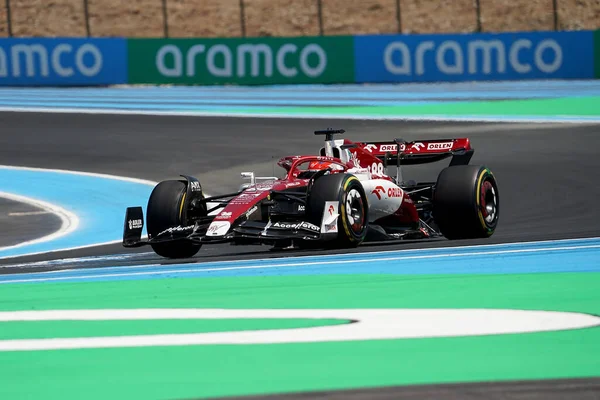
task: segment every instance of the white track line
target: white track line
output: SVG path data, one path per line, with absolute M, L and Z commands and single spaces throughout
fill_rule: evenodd
M 381 340 L 435 337 L 452 337 L 527 333 L 589 328 L 600 325 L 600 317 L 581 313 L 533 310 L 501 309 L 143 309 L 101 310 L 63 310 L 0 312 L 0 321 L 66 321 L 148 320 L 229 319 L 324 319 L 351 320 L 355 323 L 285 329 L 261 329 L 241 331 L 176 334 L 145 334 L 124 336 L 27 339 L 16 339 L 0 340 L 0 351 L 23 351 L 96 348 L 208 345 L 233 345 Z
M 291 114 L 275 113 L 221 112 L 199 111 L 155 111 L 133 110 L 106 109 L 65 108 L 25 107 L 0 107 L 0 112 L 23 112 L 46 113 L 88 114 L 111 115 L 136 115 L 159 116 L 202 117 L 257 118 L 311 119 L 363 120 L 431 121 L 450 122 L 505 122 L 510 123 L 514 122 L 541 123 L 563 123 L 567 124 L 590 123 L 600 123 L 600 117 L 583 117 L 579 118 L 568 115 L 558 115 L 554 118 L 548 117 L 525 116 L 521 118 L 512 117 L 474 116 L 447 116 L 443 115 L 421 116 L 387 116 L 352 114 Z
M 153 186 L 157 184 L 157 182 L 141 179 L 107 174 L 77 171 L 60 169 L 50 169 L 30 167 L 20 166 L 4 165 L 0 165 L 0 169 L 19 170 L 26 171 L 41 172 L 56 173 L 76 175 L 102 178 L 129 182 L 148 185 Z
M 0 197 L 13 201 L 30 205 L 34 207 L 43 209 L 46 212 L 51 213 L 59 217 L 61 221 L 61 227 L 55 232 L 37 239 L 32 240 L 9 246 L 0 247 L 0 251 L 8 250 L 45 242 L 49 242 L 70 234 L 74 232 L 79 225 L 79 219 L 75 214 L 59 206 L 40 200 L 28 197 L 5 192 L 0 192 Z
M 259 263 L 268 263 L 277 260 L 283 261 L 288 260 L 300 261 L 304 260 L 337 258 L 341 257 L 358 255 L 363 256 L 368 256 L 376 254 L 389 256 L 398 255 L 402 255 L 408 253 L 417 253 L 436 251 L 443 253 L 445 251 L 459 251 L 465 249 L 476 249 L 480 250 L 493 249 L 500 247 L 521 246 L 535 246 L 551 244 L 558 246 L 566 246 L 573 242 L 580 242 L 599 241 L 600 237 L 592 237 L 588 238 L 548 240 L 544 241 L 514 242 L 491 244 L 452 246 L 448 246 L 395 250 L 371 251 L 350 252 L 333 254 L 283 256 L 281 257 L 261 258 L 237 260 L 211 261 L 192 264 L 198 266 L 216 264 L 236 264 L 249 261 Z M 119 269 L 124 267 L 119 266 L 115 267 L 104 267 L 103 271 L 110 269 Z M 145 268 L 149 265 L 143 266 L 128 266 L 125 268 Z M 54 273 L 62 271 L 48 271 L 43 273 Z M 154 254 L 153 252 L 139 254 Z M 582 244 L 582 246 L 590 246 L 588 245 Z M 571 246 L 576 248 L 576 245 Z
M 72 220 L 76 220 L 77 224 L 73 225 L 69 230 L 63 229 L 65 223 L 63 220 L 63 227 L 56 232 L 52 234 L 39 239 L 25 242 L 12 246 L 0 247 L 0 251 L 9 250 L 35 244 L 54 240 L 73 232 L 77 227 L 79 221 L 78 217 L 74 214 L 57 205 L 31 198 L 4 192 L 0 192 L 0 196 L 11 200 L 33 205 L 44 209 L 57 215 L 63 219 L 61 215 L 66 217 L 68 215 Z M 5 165 L 0 165 L 0 169 L 9 170 L 67 174 L 117 180 L 153 186 L 157 183 L 149 180 L 105 174 L 58 169 L 49 169 L 19 166 Z M 15 255 L 0 256 L 0 259 L 14 258 L 28 256 L 64 251 L 68 251 L 119 243 L 123 240 L 122 239 L 98 243 L 94 243 L 87 245 L 61 248 Z
M 48 169 L 31 167 L 4 165 L 0 165 L 0 169 L 38 172 L 42 172 L 66 174 L 85 176 L 122 181 L 153 186 L 157 185 L 158 182 L 143 179 L 120 176 L 108 174 L 87 172 L 59 169 Z M 93 247 L 112 244 L 121 243 L 122 239 L 80 246 L 63 248 L 52 250 L 36 252 L 18 255 L 0 256 L 0 259 L 12 258 L 56 252 L 61 251 L 67 251 L 76 250 Z M 33 244 L 39 243 L 37 240 L 35 241 L 25 242 L 18 245 L 7 247 L 0 247 L 0 251 Z M 42 202 L 46 204 L 57 208 L 61 207 Z M 44 241 L 53 240 L 61 236 L 58 236 Z M 18 196 L 7 193 L 7 195 Z M 211 195 L 205 193 L 206 197 Z M 210 205 L 214 203 L 207 203 Z
M 277 261 L 283 262 L 288 261 L 295 261 L 300 262 L 304 260 L 323 259 L 328 259 L 334 257 L 341 257 L 357 255 L 366 256 L 376 254 L 385 256 L 402 255 L 408 253 L 417 253 L 436 251 L 456 251 L 472 249 L 477 249 L 481 250 L 490 249 L 494 249 L 499 247 L 522 246 L 536 246 L 550 244 L 558 246 L 567 246 L 571 243 L 576 242 L 592 242 L 600 240 L 600 237 L 591 237 L 587 238 L 547 240 L 543 241 L 513 242 L 492 244 L 449 246 L 395 250 L 373 251 L 365 251 L 349 253 L 326 254 L 316 255 L 299 255 L 264 258 L 233 260 L 213 261 L 193 263 L 188 263 L 185 265 L 201 266 L 217 264 L 222 265 L 238 264 L 242 262 L 246 262 L 267 263 Z M 155 254 L 154 252 L 145 252 L 143 253 L 135 253 L 124 255 L 81 257 L 59 260 L 52 260 L 39 262 L 0 266 L 0 268 L 19 267 L 23 267 L 30 266 L 34 267 L 48 263 L 64 263 L 83 262 L 103 260 L 110 260 L 116 257 L 122 257 L 126 256 L 130 257 L 145 256 Z M 145 264 L 143 265 L 137 265 L 106 267 L 101 268 L 103 271 L 114 270 L 119 270 L 123 268 L 132 269 L 159 266 L 169 267 L 169 265 L 155 264 Z M 65 270 L 42 271 L 35 274 L 55 274 L 65 272 Z M 576 245 L 570 245 L 574 248 L 581 248 Z M 581 246 L 590 246 L 583 243 Z M 202 251 L 206 251 L 203 247 Z
M 28 212 L 16 212 L 8 213 L 8 216 L 18 217 L 23 216 L 29 216 L 44 215 L 51 214 L 51 212 L 47 211 L 30 211 Z
M 177 266 L 162 266 L 166 269 L 161 269 L 150 271 L 90 275 L 57 277 L 31 278 L 14 280 L 0 281 L 0 284 L 59 281 L 68 280 L 83 280 L 105 278 L 114 278 L 138 276 L 165 275 L 163 274 L 176 275 L 191 273 L 205 273 L 226 271 L 249 270 L 257 270 L 266 269 L 331 265 L 342 264 L 358 264 L 368 262 L 382 262 L 408 260 L 437 259 L 441 259 L 461 257 L 494 256 L 512 254 L 550 252 L 574 250 L 600 249 L 600 245 L 584 245 L 580 246 L 569 246 L 549 248 L 531 249 L 505 250 L 462 253 L 449 253 L 426 255 L 404 256 L 395 256 L 375 258 L 360 258 L 348 260 L 322 261 L 290 262 L 269 265 L 247 266 L 242 265 L 229 267 L 200 268 L 201 264 L 195 268 L 181 269 L 171 269 Z M 159 263 L 136 267 L 162 267 Z M 82 271 L 81 269 L 78 270 L 69 270 L 66 272 Z M 250 260 L 237 261 L 239 262 L 250 261 Z M 359 255 L 362 253 L 354 253 Z

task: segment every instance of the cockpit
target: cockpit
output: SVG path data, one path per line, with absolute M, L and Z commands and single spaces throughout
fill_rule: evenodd
M 352 161 L 352 156 L 351 152 L 347 149 L 343 148 L 344 140 L 325 140 L 325 147 L 320 148 L 320 155 L 323 156 L 338 158 L 345 163 Z
M 278 165 L 284 168 L 288 173 L 288 178 L 310 179 L 315 174 L 320 171 L 329 169 L 329 170 L 338 172 L 347 170 L 352 164 L 353 159 L 352 154 L 349 149 L 344 146 L 345 142 L 343 139 L 335 141 L 332 135 L 345 132 L 342 130 L 327 130 L 325 131 L 316 131 L 315 134 L 326 135 L 325 146 L 319 149 L 319 156 L 293 156 L 285 157 L 278 161 Z

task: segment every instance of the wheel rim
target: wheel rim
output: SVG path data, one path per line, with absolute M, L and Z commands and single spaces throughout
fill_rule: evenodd
M 485 180 L 481 187 L 480 198 L 480 209 L 483 217 L 485 221 L 488 226 L 493 224 L 497 218 L 498 210 L 498 203 L 497 198 L 496 191 L 492 183 L 488 180 Z
M 359 234 L 362 232 L 364 226 L 365 212 L 364 206 L 363 199 L 359 191 L 355 189 L 351 189 L 348 193 L 345 206 L 347 218 L 351 228 L 354 233 Z

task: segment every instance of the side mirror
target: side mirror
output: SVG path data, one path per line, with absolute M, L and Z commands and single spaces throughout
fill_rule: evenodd
M 250 184 L 248 185 L 252 186 L 256 184 L 256 181 L 254 172 L 243 172 L 242 171 L 241 176 L 243 179 L 250 179 Z

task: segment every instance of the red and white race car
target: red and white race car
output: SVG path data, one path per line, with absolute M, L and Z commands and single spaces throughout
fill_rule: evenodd
M 443 236 L 449 239 L 489 238 L 495 231 L 499 216 L 499 194 L 495 177 L 487 167 L 468 165 L 474 152 L 467 138 L 405 142 L 402 138 L 387 142 L 353 142 L 333 137 L 345 131 L 328 129 L 314 134 L 325 136 L 325 143 L 319 155 L 289 156 L 279 160 L 278 165 L 285 169 L 285 177 L 257 177 L 251 172 L 243 172 L 242 177 L 251 180 L 235 193 L 206 197 L 199 181 L 193 177 L 181 175 L 185 179 L 162 181 L 154 188 L 148 201 L 146 222 L 148 238 L 141 238 L 144 222 L 143 207 L 129 207 L 126 212 L 123 243 L 125 247 L 151 246 L 158 255 L 170 258 L 181 258 L 194 256 L 203 244 L 229 242 L 233 244 L 265 244 L 280 248 L 292 246 L 303 248 L 328 247 L 355 247 L 363 242 L 405 239 L 424 239 Z M 439 161 L 450 158 L 450 164 L 440 172 L 436 182 L 405 182 L 402 178 L 402 166 Z M 396 176 L 388 176 L 388 168 L 395 166 Z

